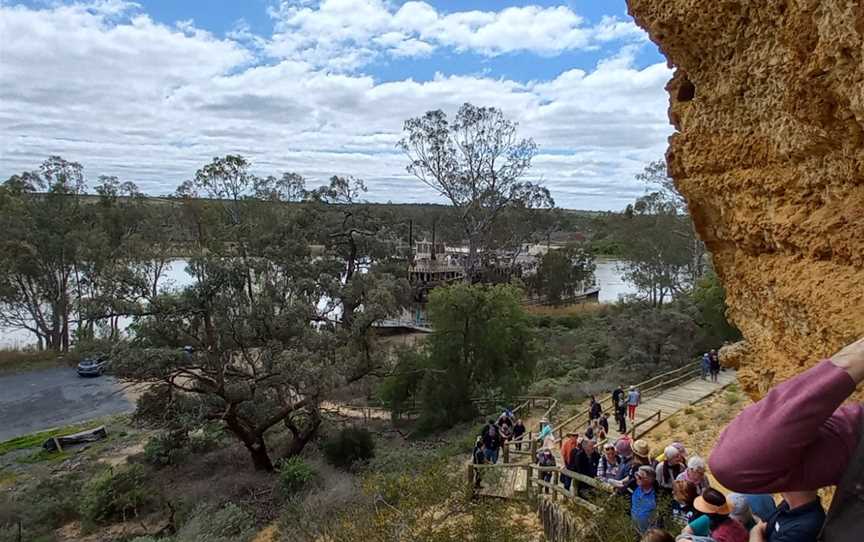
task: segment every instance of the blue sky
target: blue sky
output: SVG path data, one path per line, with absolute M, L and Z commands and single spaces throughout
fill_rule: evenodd
M 91 179 L 106 173 L 134 181 L 150 194 L 167 194 L 213 156 L 241 152 L 250 158 L 261 175 L 297 170 L 314 186 L 334 174 L 359 176 L 367 181 L 371 201 L 440 201 L 439 197 L 405 172 L 405 158 L 394 147 L 405 119 L 438 107 L 452 113 L 463 102 L 495 106 L 520 123 L 520 133 L 534 138 L 541 147 L 530 176 L 547 184 L 560 207 L 619 210 L 644 190 L 632 177 L 649 161 L 662 157 L 669 132 L 664 85 L 671 74 L 658 50 L 630 20 L 623 1 L 529 1 L 243 0 L 156 0 L 146 1 L 99 0 L 82 2 L 0 1 L 0 33 L 8 37 L 0 61 L 0 177 L 33 168 L 52 153 L 82 162 Z

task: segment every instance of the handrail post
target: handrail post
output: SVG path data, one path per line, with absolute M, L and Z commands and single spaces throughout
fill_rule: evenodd
M 529 499 L 532 494 L 532 470 L 529 464 L 524 467 L 526 471 L 526 492 L 529 497 Z
M 559 484 L 559 471 L 555 470 L 553 473 L 552 482 L 554 487 L 552 489 L 552 500 L 558 500 L 558 493 L 557 489 Z
M 510 446 L 509 442 L 505 442 L 503 448 L 503 463 L 506 464 L 510 463 L 510 453 L 509 455 Z
M 473 463 L 469 462 L 467 466 L 467 489 L 469 497 L 473 497 L 475 488 L 474 479 L 474 467 Z

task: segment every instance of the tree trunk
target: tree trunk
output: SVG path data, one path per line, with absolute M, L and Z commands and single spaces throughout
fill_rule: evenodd
M 264 439 L 263 435 L 259 436 L 244 427 L 234 413 L 225 416 L 224 421 L 229 429 L 237 438 L 241 440 L 250 454 L 255 469 L 261 471 L 273 471 L 273 465 L 270 459 Z
M 475 272 L 477 265 L 476 261 L 477 257 L 477 245 L 473 237 L 469 237 L 469 250 L 466 268 L 466 280 L 469 284 L 473 283 Z
M 286 425 L 291 432 L 293 437 L 291 444 L 287 451 L 287 456 L 290 457 L 300 454 L 307 444 L 314 438 L 317 433 L 321 423 L 321 419 L 316 415 L 308 423 L 308 427 L 302 430 L 289 420 L 286 420 Z
M 251 456 L 255 469 L 261 471 L 274 471 L 273 465 L 269 457 L 263 437 L 250 443 L 244 443 Z

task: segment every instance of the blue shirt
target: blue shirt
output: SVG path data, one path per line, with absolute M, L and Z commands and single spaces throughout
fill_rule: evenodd
M 744 496 L 751 509 L 752 513 L 754 514 L 764 521 L 771 517 L 775 512 L 777 508 L 772 496 L 768 494 L 744 494 Z
M 637 487 L 632 496 L 631 501 L 631 516 L 638 526 L 641 533 L 648 529 L 651 516 L 656 509 L 656 492 L 652 489 L 646 492 L 641 487 Z
M 825 513 L 820 501 L 818 499 L 809 503 L 791 510 L 785 501 L 778 506 L 775 512 L 766 522 L 767 526 L 766 531 L 768 542 L 816 542 L 825 520 Z

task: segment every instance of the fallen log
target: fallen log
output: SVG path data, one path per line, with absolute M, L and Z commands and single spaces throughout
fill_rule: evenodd
M 92 429 L 64 436 L 53 437 L 47 440 L 43 443 L 42 448 L 48 451 L 62 451 L 63 447 L 78 444 L 98 441 L 107 438 L 107 431 L 104 425 Z

